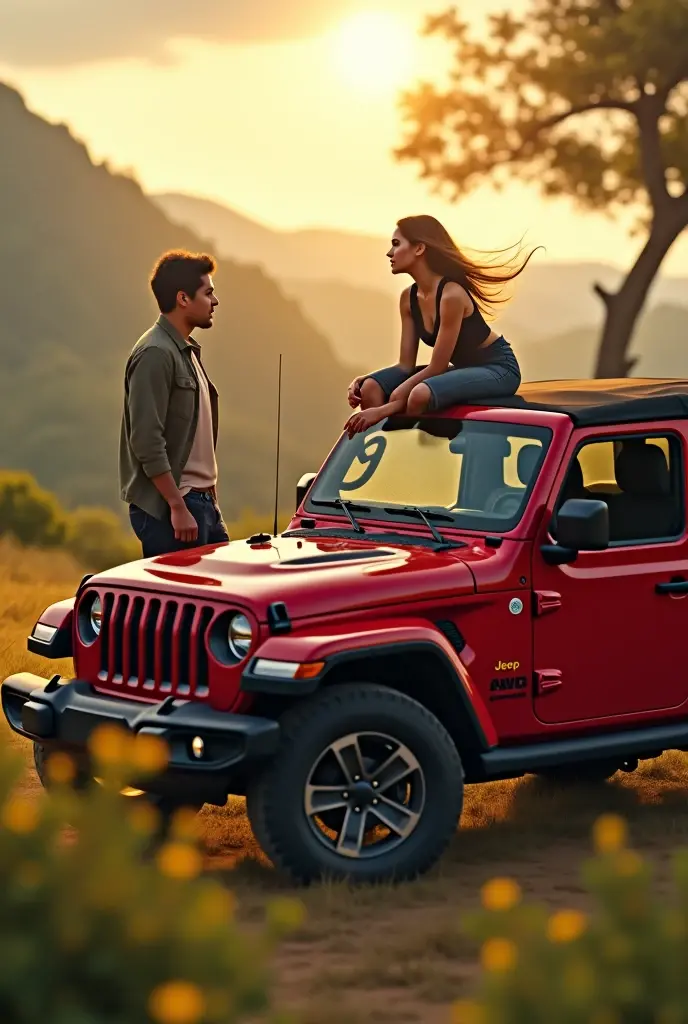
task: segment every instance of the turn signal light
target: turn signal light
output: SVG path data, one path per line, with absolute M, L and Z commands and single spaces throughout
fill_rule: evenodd
M 325 665 L 324 660 L 319 662 L 307 663 L 300 664 L 295 674 L 294 678 L 299 679 L 308 679 L 316 677 L 321 672 Z

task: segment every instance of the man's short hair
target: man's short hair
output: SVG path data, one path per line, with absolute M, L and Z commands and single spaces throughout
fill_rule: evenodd
M 161 312 L 166 314 L 176 309 L 177 295 L 181 291 L 193 298 L 200 287 L 203 276 L 216 272 L 216 263 L 212 256 L 201 253 L 197 254 L 181 250 L 168 251 L 160 257 L 153 270 L 150 280 L 151 287 Z

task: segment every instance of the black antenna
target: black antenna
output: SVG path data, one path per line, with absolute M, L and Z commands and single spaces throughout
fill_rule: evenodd
M 279 361 L 278 384 L 277 432 L 276 461 L 275 499 L 274 516 L 274 526 L 273 533 L 276 538 L 278 531 L 278 505 L 279 483 L 280 445 L 281 404 L 282 355 L 280 352 Z

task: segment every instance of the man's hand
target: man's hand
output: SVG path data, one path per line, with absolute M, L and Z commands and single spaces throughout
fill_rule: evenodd
M 361 398 L 360 389 L 363 378 L 359 376 L 354 379 L 349 386 L 348 391 L 348 403 L 353 408 L 357 408 L 361 403 Z
M 358 412 L 351 416 L 344 426 L 344 428 L 350 439 L 357 433 L 365 431 L 370 427 L 384 419 L 387 413 L 380 407 Z
M 184 502 L 180 504 L 176 504 L 170 507 L 171 515 L 171 523 L 174 530 L 176 540 L 183 542 L 191 542 L 196 540 L 198 536 L 198 523 Z

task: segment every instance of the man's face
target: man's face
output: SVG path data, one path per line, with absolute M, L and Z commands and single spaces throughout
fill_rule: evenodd
M 219 303 L 214 291 L 214 285 L 210 275 L 204 275 L 201 280 L 201 284 L 193 299 L 184 293 L 179 296 L 186 319 L 192 329 L 197 328 L 206 329 L 211 327 L 213 322 L 213 315 L 215 308 Z

